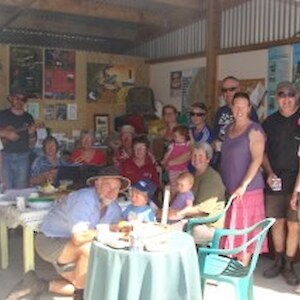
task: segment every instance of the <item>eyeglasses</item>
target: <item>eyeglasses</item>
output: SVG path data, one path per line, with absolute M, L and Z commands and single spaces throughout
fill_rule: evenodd
M 222 88 L 221 91 L 224 93 L 228 92 L 228 91 L 232 92 L 238 89 L 236 88 L 238 87 L 230 87 L 226 88 Z
M 205 116 L 205 113 L 201 113 L 201 112 L 198 113 L 194 112 L 190 112 L 190 115 L 191 117 L 196 116 L 200 117 Z
M 290 98 L 295 97 L 295 93 L 293 92 L 285 92 L 281 91 L 277 93 L 277 96 L 280 98 L 284 98 L 288 97 Z

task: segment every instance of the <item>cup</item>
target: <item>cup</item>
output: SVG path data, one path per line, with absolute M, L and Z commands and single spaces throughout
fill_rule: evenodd
M 18 210 L 20 211 L 24 211 L 26 208 L 26 200 L 24 196 L 17 196 L 16 199 L 16 205 Z
M 110 232 L 110 225 L 108 224 L 98 224 L 97 226 L 96 224 L 97 240 L 102 243 L 103 243 L 108 240 Z
M 273 178 L 272 180 L 272 184 L 271 187 L 273 191 L 281 191 L 282 189 L 282 182 L 281 178 L 275 177 L 277 178 Z

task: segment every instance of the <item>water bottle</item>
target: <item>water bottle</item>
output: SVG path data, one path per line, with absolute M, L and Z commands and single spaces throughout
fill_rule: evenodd
M 132 231 L 129 236 L 129 247 L 130 251 L 143 251 L 144 249 L 144 245 L 142 233 L 138 228 L 134 227 Z

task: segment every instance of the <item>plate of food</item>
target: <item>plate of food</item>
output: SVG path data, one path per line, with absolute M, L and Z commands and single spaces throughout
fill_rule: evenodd
M 43 185 L 39 187 L 39 190 L 41 193 L 49 195 L 49 194 L 53 194 L 58 191 L 58 189 L 54 187 L 51 183 L 48 182 Z
M 35 209 L 43 209 L 50 208 L 53 204 L 54 198 L 52 197 L 38 197 L 34 198 L 28 198 L 27 201 L 28 206 Z

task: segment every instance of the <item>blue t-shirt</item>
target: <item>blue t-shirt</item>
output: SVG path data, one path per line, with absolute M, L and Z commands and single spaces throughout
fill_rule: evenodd
M 234 119 L 231 108 L 226 105 L 219 107 L 216 113 L 214 125 L 214 137 L 220 139 L 222 142 L 224 139 L 224 137 L 228 126 L 233 123 Z M 254 108 L 252 107 L 251 106 L 250 119 L 258 124 L 259 120 L 257 114 Z
M 128 220 L 132 219 L 136 219 L 141 222 L 154 222 L 155 220 L 155 215 L 152 209 L 149 205 L 139 206 L 135 206 L 131 204 L 125 209 L 125 210 L 122 215 L 123 219 Z
M 101 203 L 94 187 L 90 188 L 84 188 L 71 193 L 62 201 L 55 204 L 54 206 L 45 217 L 41 226 L 40 229 L 42 233 L 49 237 L 59 237 L 68 238 L 70 237 L 75 226 L 81 223 L 86 223 L 90 229 L 95 228 L 98 223 L 105 223 L 109 224 L 118 223 L 121 219 L 122 212 L 120 207 L 116 201 L 114 201 L 108 205 L 104 215 L 100 216 L 101 207 Z
M 56 166 L 53 166 L 46 156 L 44 155 L 42 156 L 38 156 L 34 161 L 31 168 L 31 177 L 33 177 L 37 176 L 54 168 L 55 167 L 66 166 L 70 165 L 64 161 L 60 158 L 58 158 Z

